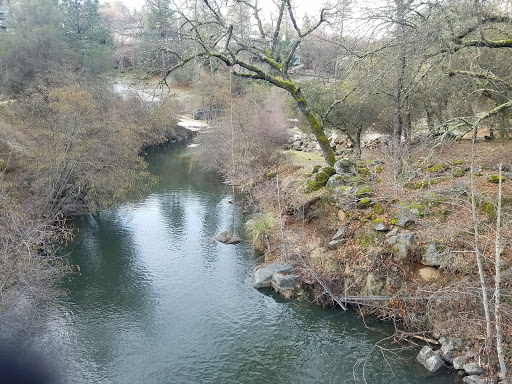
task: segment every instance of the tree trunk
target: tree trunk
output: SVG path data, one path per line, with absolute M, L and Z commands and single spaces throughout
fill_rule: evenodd
M 313 114 L 309 108 L 305 99 L 302 94 L 300 88 L 289 89 L 285 88 L 287 89 L 294 99 L 303 115 L 305 116 L 315 136 L 317 141 L 320 146 L 325 160 L 328 165 L 332 166 L 335 162 L 335 154 L 325 133 L 322 125 L 319 121 L 317 117 Z
M 501 301 L 501 292 L 500 288 L 501 280 L 501 226 L 502 194 L 502 165 L 499 163 L 499 191 L 497 211 L 496 228 L 495 251 L 495 291 L 494 295 L 495 299 L 495 318 L 496 340 L 496 347 L 500 369 L 500 374 L 501 379 L 506 379 L 507 375 L 507 368 L 505 362 L 503 347 L 503 333 L 500 309 Z
M 406 62 L 406 56 L 405 15 L 405 5 L 403 0 L 395 0 L 396 10 L 396 20 L 398 31 L 398 42 L 399 46 L 397 76 L 393 98 L 393 149 L 393 157 L 395 168 L 394 173 L 395 179 L 398 175 L 399 165 L 401 157 L 401 140 L 403 131 L 402 108 L 402 93 L 404 81 Z

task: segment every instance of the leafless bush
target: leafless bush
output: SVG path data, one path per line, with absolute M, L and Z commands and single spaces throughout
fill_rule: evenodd
M 24 322 L 33 315 L 38 303 L 51 301 L 57 299 L 57 291 L 53 289 L 55 283 L 69 267 L 55 254 L 54 249 L 55 245 L 70 239 L 70 234 L 62 228 L 57 228 L 42 221 L 33 219 L 5 189 L 0 189 L 0 196 L 0 258 L 0 322 L 3 327 L 8 325 L 3 321 L 8 317 L 16 317 L 15 321 L 9 321 L 10 326 L 23 327 Z
M 268 173 L 276 158 L 276 150 L 287 141 L 289 135 L 286 125 L 285 113 L 286 101 L 280 92 L 273 90 L 267 93 L 265 89 L 257 89 L 242 97 L 233 98 L 232 105 L 232 125 L 230 108 L 227 108 L 224 118 L 213 125 L 210 131 L 200 136 L 200 150 L 197 156 L 198 163 L 206 169 L 217 172 L 224 176 L 227 181 L 243 186 L 247 186 L 250 180 Z

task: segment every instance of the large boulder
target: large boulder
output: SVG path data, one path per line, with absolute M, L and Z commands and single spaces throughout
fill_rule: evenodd
M 352 178 L 345 174 L 333 174 L 329 179 L 326 184 L 327 188 L 332 189 L 337 188 L 335 187 L 350 185 L 352 180 L 350 179 Z
M 435 372 L 444 365 L 444 364 L 438 353 L 434 352 L 430 346 L 424 346 L 419 353 L 415 359 L 422 365 L 430 372 Z
M 300 287 L 300 279 L 298 275 L 292 274 L 287 274 L 277 273 L 272 276 L 271 281 L 271 285 L 274 290 L 279 293 L 286 297 L 291 297 L 294 291 Z
M 334 164 L 334 167 L 337 174 L 354 174 L 356 171 L 356 164 L 354 160 L 346 158 L 344 158 L 339 160 Z
M 264 266 L 260 266 L 255 268 L 253 276 L 253 287 L 258 289 L 261 288 L 269 288 L 272 286 L 271 282 L 274 275 L 279 273 L 282 274 L 292 274 L 295 272 L 294 267 L 287 263 L 274 263 Z

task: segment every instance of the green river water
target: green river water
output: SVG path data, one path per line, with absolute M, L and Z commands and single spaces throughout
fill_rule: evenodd
M 211 237 L 218 231 L 231 228 L 232 216 L 230 189 L 213 176 L 191 167 L 189 153 L 194 150 L 182 144 L 155 149 L 148 156 L 151 171 L 161 178 L 159 185 L 143 200 L 127 203 L 115 210 L 78 220 L 79 236 L 69 250 L 71 263 L 79 265 L 81 273 L 70 277 L 63 285 L 67 293 L 59 306 L 53 310 L 37 335 L 33 335 L 33 344 L 43 350 L 58 366 L 66 382 L 73 383 L 347 383 L 454 383 L 455 377 L 447 370 L 431 375 L 413 360 L 417 350 L 402 352 L 398 357 L 373 346 L 392 330 L 388 324 L 366 318 L 366 326 L 360 318 L 335 308 L 326 310 L 310 303 L 283 300 L 272 293 L 255 290 L 251 284 L 252 270 L 258 263 L 248 242 L 233 246 L 214 243 Z M 240 213 L 237 218 L 239 228 L 242 220 Z

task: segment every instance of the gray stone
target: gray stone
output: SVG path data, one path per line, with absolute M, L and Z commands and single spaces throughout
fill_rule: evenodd
M 337 207 L 341 209 L 346 210 L 350 209 L 354 201 L 353 188 L 348 186 L 339 186 L 334 189 L 333 193 L 333 197 Z
M 409 254 L 409 248 L 407 245 L 403 244 L 395 244 L 393 248 L 393 253 L 395 257 L 399 260 L 402 260 L 407 258 Z
M 345 237 L 346 232 L 346 228 L 345 226 L 341 226 L 337 231 L 333 237 L 332 240 L 338 240 Z
M 459 370 L 463 369 L 463 366 L 468 363 L 467 362 L 469 358 L 466 356 L 458 356 L 453 359 L 453 365 L 454 369 Z
M 389 231 L 389 229 L 383 222 L 379 221 L 375 223 L 374 222 L 373 229 L 379 232 L 385 232 Z
M 472 376 L 467 376 L 463 378 L 462 382 L 465 384 L 486 384 L 486 381 L 475 375 L 470 375 Z
M 415 239 L 414 240 L 415 233 L 413 232 L 409 232 L 411 233 L 406 233 L 398 235 L 397 240 L 398 243 L 410 246 L 414 245 Z
M 237 244 L 242 242 L 242 239 L 241 238 L 237 236 L 233 236 L 227 243 L 228 244 Z
M 271 281 L 271 285 L 274 290 L 280 293 L 284 293 L 284 292 L 292 289 L 298 286 L 300 280 L 298 275 L 292 274 L 287 274 L 277 273 L 272 276 Z
M 469 375 L 479 375 L 483 374 L 483 369 L 479 364 L 475 363 L 469 363 L 471 364 L 467 364 L 463 365 L 463 370 Z
M 331 176 L 327 182 L 326 186 L 332 189 L 341 186 L 349 185 L 351 181 L 349 176 L 345 174 L 335 174 Z
M 292 143 L 293 147 L 297 148 L 301 146 L 302 144 L 303 143 L 299 140 L 296 141 Z
M 355 163 L 353 160 L 346 158 L 337 161 L 334 165 L 334 167 L 336 171 L 336 173 L 341 174 L 350 174 L 354 173 L 355 167 Z
M 337 249 L 340 245 L 343 245 L 346 241 L 346 239 L 340 239 L 338 240 L 333 240 L 330 242 L 328 244 L 327 248 L 331 250 Z
M 398 229 L 396 228 L 392 230 L 386 234 L 386 238 L 387 237 L 397 236 L 398 234 Z
M 442 352 L 445 360 L 446 361 L 451 364 L 452 363 L 455 356 L 455 352 L 457 352 L 458 348 L 455 341 L 453 339 L 449 338 L 444 338 L 444 341 L 440 343 L 442 344 L 441 349 Z
M 388 244 L 391 245 L 396 244 L 398 240 L 398 236 L 391 236 L 387 241 Z
M 214 240 L 215 240 L 222 243 L 227 243 L 232 239 L 232 235 L 230 232 L 226 231 L 221 231 L 214 236 Z
M 440 266 L 443 256 L 440 250 L 440 246 L 433 242 L 432 242 L 427 249 L 427 250 L 421 261 L 422 264 L 428 266 Z
M 409 216 L 403 215 L 399 218 L 399 221 L 395 224 L 398 226 L 402 228 L 410 228 L 411 226 L 415 224 L 415 219 Z
M 253 280 L 253 288 L 267 288 L 271 287 L 271 281 L 274 274 L 280 273 L 291 274 L 295 272 L 294 267 L 287 263 L 274 263 L 266 266 L 260 267 L 256 267 L 254 271 Z
M 437 353 L 433 351 L 431 347 L 425 345 L 418 354 L 416 360 L 422 365 L 430 372 L 434 372 L 443 366 L 443 362 Z

